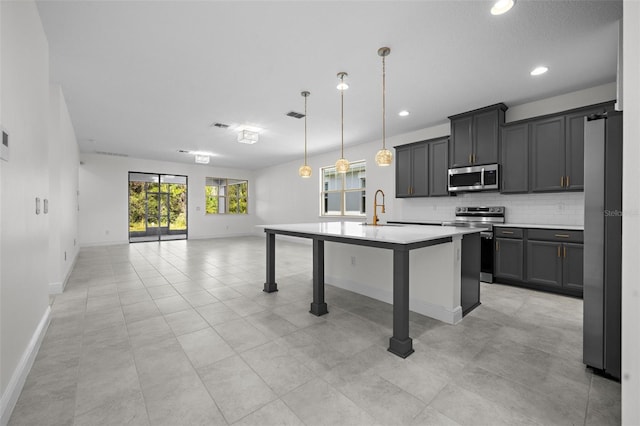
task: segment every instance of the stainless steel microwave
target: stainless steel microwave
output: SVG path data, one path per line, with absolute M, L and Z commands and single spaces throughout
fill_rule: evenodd
M 470 191 L 495 190 L 499 189 L 499 168 L 498 164 L 490 164 L 485 165 L 448 169 L 448 192 Z

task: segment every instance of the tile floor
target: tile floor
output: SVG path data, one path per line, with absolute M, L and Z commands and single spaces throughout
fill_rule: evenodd
M 593 374 L 581 364 L 582 301 L 500 285 L 482 284 L 482 305 L 455 326 L 412 314 L 411 331 L 416 352 L 404 361 L 386 351 L 392 318 L 390 305 L 330 286 L 325 291 L 330 314 L 319 318 L 308 313 L 311 296 L 311 246 L 277 240 L 277 279 L 280 291 L 269 295 L 261 291 L 264 280 L 264 238 L 244 238 L 147 243 L 82 249 L 64 293 L 52 299 L 52 320 L 9 425 L 279 425 L 501 425 L 533 424 L 552 425 L 620 425 L 620 384 Z

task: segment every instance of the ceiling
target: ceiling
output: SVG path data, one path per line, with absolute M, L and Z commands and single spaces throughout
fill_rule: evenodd
M 308 142 L 310 154 L 340 150 L 340 94 L 336 88 L 338 71 L 347 71 L 350 88 L 344 94 L 344 143 L 348 146 L 382 139 L 382 64 L 376 50 L 384 45 L 392 48 L 387 62 L 387 137 L 447 122 L 447 116 L 499 102 L 514 105 L 615 81 L 618 27 L 616 21 L 622 17 L 622 1 L 564 1 L 518 0 L 514 8 L 503 16 L 491 16 L 492 1 L 115 1 L 40 1 L 37 5 L 49 43 L 52 81 L 62 85 L 81 151 L 111 153 L 151 159 L 193 163 L 193 156 L 176 152 L 180 149 L 214 152 L 210 166 L 255 169 L 303 158 L 305 121 L 285 116 L 288 111 L 304 112 L 303 90 L 308 90 Z M 259 142 L 253 145 L 239 144 L 234 129 L 237 125 L 253 125 L 262 129 Z M 549 67 L 549 73 L 533 78 L 528 73 L 540 63 Z M 407 118 L 396 115 L 402 108 L 412 112 Z M 231 125 L 227 130 L 211 126 L 217 122 Z

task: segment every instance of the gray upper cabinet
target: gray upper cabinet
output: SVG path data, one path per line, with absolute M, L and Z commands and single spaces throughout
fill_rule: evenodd
M 529 151 L 528 140 L 528 127 L 527 123 L 517 124 L 512 126 L 508 125 L 502 128 L 500 159 L 501 168 L 500 173 L 500 193 L 526 193 L 529 189 L 529 169 L 528 165 L 529 161 L 528 155 Z
M 396 153 L 396 198 L 403 198 L 437 196 L 448 195 L 447 179 L 448 163 L 448 136 L 395 147 Z
M 406 197 L 410 196 L 411 188 L 411 147 L 408 145 L 395 148 L 396 153 L 395 157 L 396 163 L 396 197 Z
M 531 192 L 541 192 L 575 190 L 579 191 L 584 189 L 584 117 L 593 114 L 605 112 L 612 109 L 612 103 L 605 103 L 599 105 L 543 118 L 529 122 Z
M 449 138 L 441 138 L 439 139 L 433 140 L 428 143 L 429 155 L 429 174 L 428 178 L 429 188 L 429 196 L 449 196 L 447 179 L 448 175 L 448 166 Z
M 500 140 L 500 127 L 504 122 L 504 113 L 507 107 L 501 103 L 450 117 L 451 123 L 451 140 L 449 146 L 449 167 L 463 167 L 473 165 L 498 163 Z
M 449 157 L 451 167 L 461 167 L 471 165 L 473 148 L 472 139 L 472 131 L 473 117 L 471 116 L 451 120 L 451 134 L 452 142 L 449 148 L 450 152 Z
M 428 147 L 425 141 L 417 143 L 396 147 L 396 198 L 415 197 L 424 197 L 428 196 L 429 185 L 428 178 Z
M 429 193 L 428 152 L 429 154 L 428 145 L 424 144 L 416 144 L 411 151 L 411 196 L 418 197 L 425 197 L 429 195 Z
M 531 189 L 533 192 L 552 191 L 559 191 L 564 189 L 565 171 L 565 116 L 557 116 L 531 122 L 530 126 L 531 148 L 531 173 L 532 185 Z
M 606 111 L 607 107 L 603 107 L 590 109 L 566 115 L 566 171 L 567 181 L 565 185 L 566 189 L 573 190 L 584 190 L 584 127 L 585 117 L 594 114 L 602 113 Z

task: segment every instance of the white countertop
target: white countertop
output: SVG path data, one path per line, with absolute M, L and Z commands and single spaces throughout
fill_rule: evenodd
M 398 244 L 408 244 L 450 237 L 457 239 L 466 234 L 478 233 L 484 230 L 480 228 L 464 228 L 448 226 L 392 225 L 373 226 L 355 222 L 322 222 L 318 223 L 285 224 L 263 225 L 257 225 L 261 228 L 315 235 L 330 236 Z
M 498 227 L 515 227 L 519 228 L 542 229 L 567 230 L 583 231 L 585 226 L 569 225 L 559 225 L 537 224 L 527 224 L 507 223 L 504 224 L 497 224 L 493 226 Z

